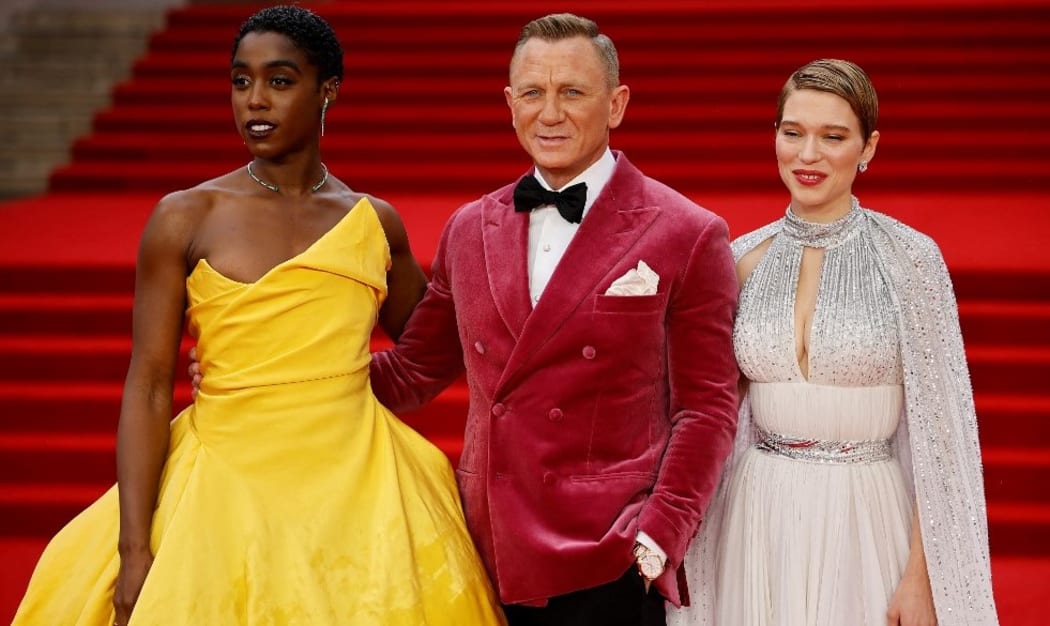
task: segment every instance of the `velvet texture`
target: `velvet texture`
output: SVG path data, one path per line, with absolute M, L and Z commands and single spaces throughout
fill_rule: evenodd
M 650 535 L 669 555 L 668 568 L 655 584 L 664 597 L 678 605 L 684 594 L 676 572 L 715 486 L 735 433 L 737 368 L 732 356 L 731 332 L 738 291 L 725 221 L 655 180 L 646 177 L 618 152 L 616 172 L 587 214 L 534 310 L 529 300 L 527 262 L 528 214 L 513 212 L 513 184 L 461 207 L 449 220 L 436 254 L 431 284 L 395 349 L 373 356 L 372 383 L 378 399 L 395 412 L 410 410 L 436 395 L 466 368 L 471 397 L 463 451 L 457 475 L 469 528 L 504 603 L 541 603 L 548 598 L 616 580 L 633 561 L 631 549 L 639 529 Z M 645 296 L 605 296 L 605 290 L 642 259 L 660 275 L 658 294 Z

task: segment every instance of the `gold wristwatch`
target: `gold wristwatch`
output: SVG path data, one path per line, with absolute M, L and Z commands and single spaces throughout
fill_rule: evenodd
M 647 580 L 654 580 L 662 574 L 665 566 L 664 560 L 657 553 L 641 543 L 636 543 L 633 550 L 639 572 Z

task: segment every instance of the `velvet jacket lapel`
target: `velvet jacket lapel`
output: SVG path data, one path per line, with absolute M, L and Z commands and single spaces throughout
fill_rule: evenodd
M 527 213 L 515 213 L 512 205 L 513 185 L 496 193 L 486 205 L 483 238 L 489 283 L 496 307 L 516 342 L 498 385 L 499 389 L 508 384 L 578 309 L 583 301 L 597 292 L 598 284 L 651 226 L 659 213 L 659 207 L 644 205 L 641 196 L 645 177 L 621 154 L 617 154 L 617 165 L 612 177 L 588 212 L 550 280 L 539 303 L 533 310 L 529 297 L 527 259 L 529 217 Z

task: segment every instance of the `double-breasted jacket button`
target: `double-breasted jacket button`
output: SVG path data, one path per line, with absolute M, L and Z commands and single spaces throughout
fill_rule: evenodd
M 478 354 L 485 354 L 486 349 L 485 348 L 484 344 L 480 341 L 476 341 L 474 344 L 474 348 Z
M 554 474 L 551 472 L 545 472 L 542 478 L 543 484 L 549 486 L 554 484 L 556 479 Z
M 563 418 L 563 413 L 561 409 L 556 408 L 549 410 L 548 417 L 549 421 L 554 422 L 560 422 Z
M 588 345 L 583 348 L 582 353 L 584 358 L 589 360 L 595 358 L 597 352 L 595 347 Z
M 502 403 L 498 403 L 493 405 L 491 409 L 491 414 L 495 417 L 502 417 L 506 412 L 506 407 Z

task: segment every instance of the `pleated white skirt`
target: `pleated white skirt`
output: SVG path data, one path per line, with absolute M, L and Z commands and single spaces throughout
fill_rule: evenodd
M 872 462 L 820 462 L 800 460 L 753 448 L 743 454 L 734 470 L 718 549 L 717 624 L 725 626 L 884 626 L 888 604 L 908 559 L 912 506 L 898 462 L 893 458 Z M 899 385 L 853 388 L 802 383 L 752 383 L 749 391 L 754 422 L 761 430 L 795 438 L 831 441 L 860 441 L 890 439 L 895 431 L 903 409 L 903 388 Z

